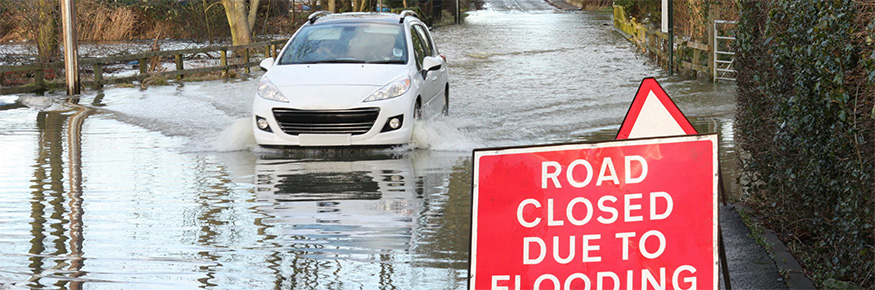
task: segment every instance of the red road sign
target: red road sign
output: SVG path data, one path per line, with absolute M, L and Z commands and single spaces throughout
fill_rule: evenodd
M 469 289 L 676 289 L 717 288 L 717 135 L 711 134 L 661 138 L 513 148 L 475 150 Z
M 680 110 L 654 78 L 644 78 L 621 126 L 616 139 L 624 139 L 684 135 L 697 134 L 696 131 Z

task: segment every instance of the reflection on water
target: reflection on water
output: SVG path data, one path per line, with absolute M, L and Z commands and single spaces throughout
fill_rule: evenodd
M 296 244 L 309 244 L 332 247 L 331 252 L 358 253 L 368 254 L 373 248 L 407 250 L 412 247 L 412 237 L 415 227 L 414 221 L 423 201 L 415 196 L 414 171 L 411 160 L 406 158 L 380 160 L 345 161 L 341 160 L 321 161 L 303 161 L 291 159 L 259 159 L 256 164 L 256 202 L 268 204 L 256 207 L 259 211 L 271 217 L 262 222 L 272 225 L 280 235 L 275 242 L 282 244 L 292 242 Z M 285 240 L 290 236 L 294 241 Z
M 334 154 L 304 151 L 241 152 L 181 155 L 165 151 L 173 139 L 139 130 L 139 138 L 116 138 L 137 130 L 97 114 L 86 120 L 93 111 L 73 107 L 64 111 L 11 110 L 0 122 L 34 123 L 35 127 L 13 132 L 19 139 L 4 140 L 5 145 L 25 147 L 35 141 L 30 177 L 22 180 L 4 172 L 0 181 L 0 288 L 70 289 L 95 288 L 177 289 L 211 287 L 234 289 L 242 288 L 321 289 L 374 288 L 463 287 L 467 263 L 467 216 L 470 187 L 467 154 L 420 151 L 339 151 Z M 3 160 L 3 169 L 29 162 L 15 158 Z M 21 195 L 22 184 L 31 184 L 29 195 Z
M 70 109 L 59 111 L 41 111 L 36 114 L 37 136 L 37 150 L 32 168 L 32 183 L 30 194 L 29 249 L 26 251 L 28 274 L 21 269 L 12 270 L 28 277 L 29 286 L 40 288 L 49 285 L 64 286 L 69 289 L 79 289 L 82 283 L 76 279 L 84 274 L 81 270 L 84 264 L 83 251 L 84 236 L 83 231 L 83 215 L 81 156 L 81 137 L 83 121 L 92 113 L 91 109 L 76 105 L 77 99 L 71 99 L 66 102 Z M 11 159 L 15 151 L 7 151 L 4 158 Z M 14 222 L 21 220 L 13 218 L 3 221 Z M 15 233 L 5 232 L 4 237 Z M 21 107 L 10 106 L 9 109 L 17 109 Z M 58 100 L 51 103 L 62 103 Z

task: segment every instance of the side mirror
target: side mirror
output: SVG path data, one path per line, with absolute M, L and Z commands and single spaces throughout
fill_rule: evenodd
M 274 62 L 274 58 L 267 58 L 263 60 L 262 60 L 259 65 L 262 69 L 263 71 L 267 71 L 271 69 L 273 66 Z
M 442 60 L 438 57 L 434 57 L 428 56 L 423 59 L 423 64 L 422 66 L 424 71 L 430 71 L 437 70 L 441 69 L 442 65 Z

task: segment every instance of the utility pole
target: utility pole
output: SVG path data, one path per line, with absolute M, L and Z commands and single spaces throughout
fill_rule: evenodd
M 461 22 L 461 17 L 460 12 L 461 10 L 459 4 L 460 6 L 459 0 L 455 0 L 455 4 L 456 11 L 455 16 L 455 24 L 460 24 Z
M 66 79 L 67 95 L 76 95 L 80 94 L 80 86 L 78 66 L 77 37 L 75 23 L 75 11 L 74 0 L 62 0 L 61 10 L 63 26 L 64 53 L 65 71 Z
M 674 54 L 673 52 L 674 48 L 674 37 L 673 30 L 674 26 L 673 17 L 673 0 L 668 0 L 668 57 L 669 75 L 673 75 L 673 66 L 674 60 L 673 62 Z

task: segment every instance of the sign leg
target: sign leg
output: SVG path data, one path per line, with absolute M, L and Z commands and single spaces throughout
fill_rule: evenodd
M 730 290 L 732 289 L 731 284 L 729 271 L 724 242 L 723 243 L 722 227 L 718 225 L 719 252 L 719 256 L 721 263 L 722 274 L 724 281 L 725 289 Z

